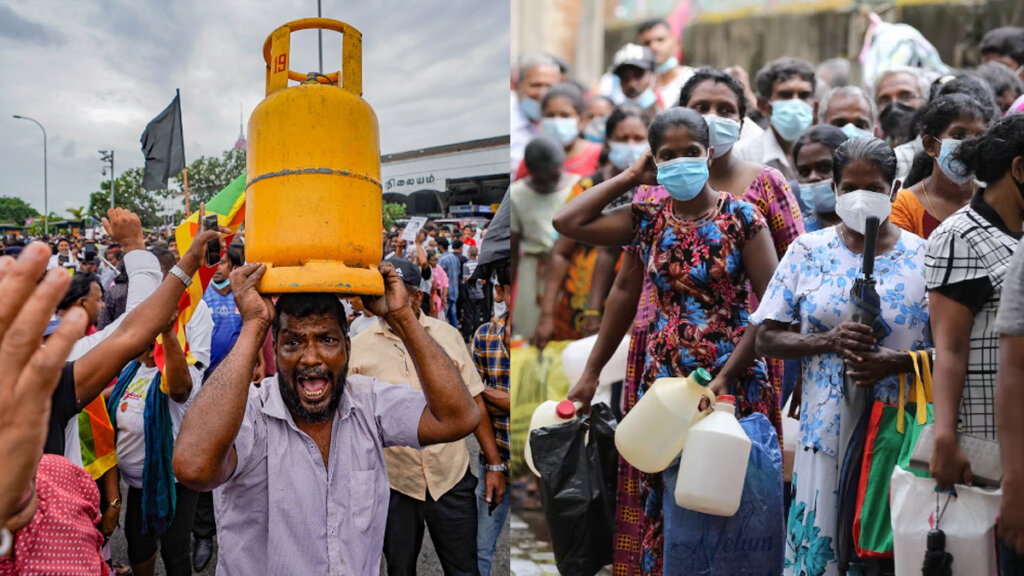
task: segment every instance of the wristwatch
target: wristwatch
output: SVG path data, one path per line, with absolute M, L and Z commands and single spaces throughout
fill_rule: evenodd
M 505 472 L 507 469 L 506 465 L 504 463 L 496 465 L 485 464 L 485 470 L 489 472 Z
M 186 288 L 190 287 L 192 283 L 192 279 L 180 268 L 176 264 L 168 271 L 182 281 Z

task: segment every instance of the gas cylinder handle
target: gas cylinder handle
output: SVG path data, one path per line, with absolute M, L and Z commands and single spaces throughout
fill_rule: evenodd
M 303 82 L 307 79 L 306 75 L 289 69 L 290 59 L 290 34 L 295 31 L 311 29 L 322 29 L 336 31 L 343 35 L 342 70 L 319 76 L 318 81 L 323 84 L 334 84 L 359 96 L 362 95 L 361 60 L 361 31 L 343 22 L 325 18 L 307 18 L 289 22 L 277 28 L 266 40 L 263 47 L 263 53 L 267 68 L 266 95 L 287 87 L 288 80 Z

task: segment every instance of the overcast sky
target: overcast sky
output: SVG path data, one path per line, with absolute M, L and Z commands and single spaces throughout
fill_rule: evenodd
M 181 90 L 186 161 L 221 153 L 233 146 L 238 137 L 240 110 L 245 120 L 264 96 L 265 66 L 261 53 L 263 42 L 275 27 L 292 20 L 316 16 L 316 0 L 244 1 L 210 0 L 35 0 L 31 2 L 0 1 L 0 196 L 19 196 L 43 212 L 42 136 L 36 125 L 12 118 L 15 113 L 41 121 L 48 135 L 50 209 L 65 217 L 67 208 L 88 205 L 88 197 L 102 182 L 99 149 L 114 149 L 116 173 L 144 164 L 139 140 L 147 123 L 171 102 L 176 87 Z M 378 113 L 382 154 L 508 134 L 509 3 L 499 0 L 322 0 L 323 16 L 348 22 L 363 33 L 363 96 Z M 291 70 L 305 72 L 317 69 L 316 31 L 303 31 L 292 34 Z M 330 72 L 340 68 L 341 35 L 324 31 L 324 69 Z

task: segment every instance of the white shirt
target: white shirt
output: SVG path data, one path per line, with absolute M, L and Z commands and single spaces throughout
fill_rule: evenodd
M 785 167 L 792 174 L 795 170 L 791 161 L 778 142 L 773 130 L 769 129 L 763 131 L 759 136 L 751 138 L 745 140 L 741 138 L 733 147 L 734 154 L 739 158 L 748 162 L 760 165 L 770 165 L 770 162 L 775 161 Z M 749 125 L 754 123 L 745 120 L 744 125 Z M 785 176 L 787 170 L 782 170 Z
M 516 91 L 511 91 L 510 96 L 510 160 L 511 164 L 510 173 L 513 177 L 524 157 L 525 146 L 537 135 L 537 129 L 533 122 L 527 117 L 520 106 Z
M 142 488 L 145 453 L 145 436 L 144 415 L 145 403 L 153 378 L 158 374 L 158 368 L 141 365 L 117 405 L 116 451 L 118 459 L 118 467 L 126 483 L 137 490 Z M 193 366 L 188 366 L 193 383 L 189 398 L 183 403 L 178 403 L 168 396 L 168 408 L 172 423 L 172 435 L 177 438 L 183 416 L 188 406 L 197 393 L 202 383 L 202 372 Z
M 53 268 L 62 266 L 66 268 L 72 268 L 77 271 L 79 268 L 79 261 L 73 256 L 75 255 L 69 253 L 67 256 L 68 261 L 62 265 L 59 261 L 60 254 L 55 254 L 50 257 L 47 267 L 47 271 Z
M 897 173 L 896 177 L 901 180 L 905 180 L 912 166 L 915 156 L 920 152 L 924 150 L 921 135 L 913 140 L 900 145 L 893 149 L 897 159 Z
M 694 69 L 687 66 L 680 66 L 682 73 L 678 74 L 674 80 L 668 84 L 660 88 L 655 88 L 663 104 L 666 109 L 677 105 L 682 88 L 685 84 L 694 74 Z

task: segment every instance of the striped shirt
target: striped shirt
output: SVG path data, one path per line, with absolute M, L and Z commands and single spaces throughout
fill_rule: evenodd
M 422 392 L 405 386 L 396 386 L 364 376 L 348 375 L 334 420 L 327 468 L 315 442 L 297 427 L 281 396 L 276 375 L 265 379 L 259 388 L 251 387 L 243 421 L 234 443 L 238 464 L 230 479 L 214 491 L 219 546 L 217 576 L 247 576 L 293 574 L 314 575 L 378 575 L 390 496 L 383 447 L 400 445 L 419 448 L 418 427 L 426 402 Z
M 936 291 L 970 309 L 974 316 L 970 337 L 970 348 L 959 414 L 959 430 L 995 440 L 996 430 L 994 403 L 995 379 L 999 365 L 999 340 L 995 324 L 1004 278 L 1020 236 L 1010 232 L 994 209 L 985 202 L 978 192 L 969 204 L 946 219 L 929 237 L 925 262 L 925 278 L 928 291 Z
M 480 326 L 473 339 L 472 352 L 473 361 L 485 385 L 498 390 L 508 392 L 510 388 L 510 355 L 504 344 L 504 336 L 508 313 L 507 312 Z M 510 420 L 509 416 L 491 418 L 496 442 L 501 459 L 506 465 L 506 477 L 510 463 Z M 481 463 L 486 464 L 482 452 L 480 458 Z

